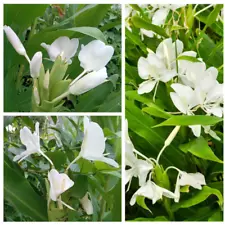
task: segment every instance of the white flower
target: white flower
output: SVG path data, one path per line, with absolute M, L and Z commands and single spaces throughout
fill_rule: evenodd
M 13 159 L 13 161 L 17 161 L 20 162 L 32 154 L 37 153 L 41 154 L 43 156 L 49 161 L 51 165 L 53 165 L 52 161 L 41 151 L 40 146 L 39 128 L 39 124 L 40 123 L 36 122 L 35 127 L 35 132 L 32 134 L 31 130 L 25 126 L 20 131 L 20 138 L 22 143 L 26 146 L 26 150 L 21 153 L 22 154 L 16 155 Z
M 34 78 L 38 78 L 39 76 L 40 71 L 42 63 L 42 54 L 41 52 L 37 52 L 33 57 L 30 63 L 30 72 L 32 77 Z
M 60 195 L 66 191 L 74 185 L 74 182 L 69 178 L 67 174 L 63 173 L 60 174 L 57 170 L 53 169 L 51 169 L 51 170 L 48 174 L 48 179 L 50 183 L 50 197 L 52 201 L 57 201 Z
M 26 150 L 21 153 L 22 154 L 16 155 L 13 159 L 13 161 L 18 161 L 20 162 L 26 158 L 30 155 L 36 153 L 41 153 L 40 146 L 39 129 L 39 125 L 38 121 L 35 125 L 35 132 L 32 134 L 31 130 L 27 127 L 26 126 L 21 129 L 20 132 L 20 139 L 23 144 L 24 145 L 26 146 Z
M 161 42 L 157 48 L 156 53 L 152 52 L 148 54 L 147 58 L 141 57 L 138 61 L 138 71 L 139 75 L 142 79 L 147 80 L 140 84 L 138 91 L 139 94 L 148 93 L 152 91 L 155 86 L 159 81 L 166 82 L 170 81 L 173 77 L 177 75 L 176 68 L 176 51 L 178 56 L 182 53 L 183 49 L 183 44 L 180 40 L 176 40 L 176 44 L 172 43 L 172 39 L 168 38 Z
M 163 196 L 165 196 L 169 198 L 175 198 L 176 196 L 175 194 L 168 190 L 157 185 L 153 182 L 150 179 L 149 181 L 148 181 L 141 187 L 135 192 L 130 201 L 130 205 L 134 205 L 136 201 L 137 196 L 142 196 L 152 200 L 152 204 L 155 204 L 160 198 L 161 200 Z
M 153 165 L 146 161 L 145 160 L 137 159 L 133 152 L 134 147 L 129 137 L 128 132 L 128 123 L 126 119 L 125 138 L 126 136 L 125 143 L 125 165 L 131 167 L 130 169 L 125 170 L 125 184 L 126 184 L 132 180 L 132 177 L 138 177 L 139 181 L 139 185 L 141 186 L 144 184 L 145 184 L 148 173 L 153 169 Z
M 63 36 L 58 38 L 50 45 L 45 44 L 47 43 L 41 43 L 41 46 L 47 50 L 49 56 L 52 61 L 55 61 L 58 56 L 60 55 L 62 59 L 63 60 L 64 60 L 69 64 L 73 63 L 72 62 L 71 58 L 75 55 L 79 44 L 79 39 L 75 38 L 71 39 L 71 40 L 67 37 L 65 36 Z
M 81 146 L 81 150 L 78 156 L 79 159 L 81 157 L 88 160 L 97 161 L 101 161 L 110 165 L 114 167 L 119 167 L 118 163 L 113 160 L 113 159 L 105 157 L 104 156 L 103 154 L 105 149 L 105 139 L 104 134 L 102 129 L 97 123 L 86 120 L 84 130 L 84 138 Z
M 191 87 L 176 83 L 177 84 L 172 84 L 171 86 L 175 92 L 170 93 L 170 96 L 176 108 L 181 112 L 187 115 L 193 115 L 192 109 L 200 103 L 196 97 L 196 94 L 194 90 Z M 196 137 L 199 137 L 201 132 L 201 126 L 199 125 L 191 125 L 193 126 L 189 126 Z
M 16 34 L 11 28 L 11 27 L 5 25 L 4 28 L 4 30 L 9 41 L 12 45 L 18 54 L 25 56 L 27 54 L 25 49 L 23 45 L 20 40 Z
M 179 202 L 180 196 L 180 186 L 187 186 L 185 185 L 191 186 L 196 189 L 202 190 L 202 185 L 206 185 L 205 178 L 203 174 L 199 173 L 187 173 L 184 171 L 180 171 L 178 174 L 176 185 L 175 192 L 176 197 L 174 199 L 175 202 Z
M 88 196 L 88 192 L 87 192 L 82 199 L 79 200 L 82 206 L 82 207 L 86 213 L 88 215 L 92 215 L 93 213 L 93 207 L 92 203 L 89 199 Z
M 112 57 L 114 52 L 114 48 L 112 46 L 104 45 L 106 44 L 99 40 L 94 40 L 84 46 L 82 44 L 78 57 L 80 61 L 80 66 L 86 71 L 98 71 L 105 67 Z
M 107 81 L 107 72 L 105 67 L 98 71 L 94 71 L 90 73 L 87 74 L 78 80 L 78 81 L 70 83 L 72 84 L 69 88 L 69 92 L 74 95 L 80 95 L 98 86 Z

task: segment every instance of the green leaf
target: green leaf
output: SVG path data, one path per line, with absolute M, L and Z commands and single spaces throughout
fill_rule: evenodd
M 68 30 L 77 32 L 90 36 L 107 44 L 107 42 L 104 35 L 98 28 L 92 27 L 77 27 L 73 28 L 67 29 Z
M 171 115 L 163 110 L 155 104 L 151 103 L 147 105 L 149 106 L 141 109 L 143 110 L 141 111 L 148 113 L 150 115 L 161 118 L 167 119 L 171 117 Z
M 32 218 L 33 220 L 38 221 L 47 221 L 47 204 L 46 200 L 35 192 L 27 180 L 23 175 L 23 174 L 18 166 L 16 166 L 10 161 L 6 155 L 4 157 L 4 196 L 7 201 L 8 201 L 21 213 Z
M 103 19 L 110 8 L 111 6 L 111 4 L 89 4 L 87 5 L 76 13 L 74 21 L 76 27 L 87 26 L 91 26 L 93 27 L 98 26 Z
M 209 221 L 213 221 L 211 222 L 216 221 L 223 221 L 223 212 L 220 210 L 216 211 L 208 220 Z
M 199 115 L 193 116 L 189 116 L 184 115 L 180 116 L 173 116 L 167 120 L 153 127 L 170 126 L 176 126 L 180 125 L 181 126 L 198 125 L 214 125 L 222 121 L 223 121 L 223 119 L 218 117 L 212 116 Z
M 177 204 L 174 204 L 172 207 L 172 211 L 174 212 L 181 208 L 188 208 L 192 206 L 196 205 L 206 200 L 209 196 L 214 195 L 216 195 L 218 199 L 218 203 L 222 208 L 223 201 L 223 197 L 221 193 L 216 189 L 211 188 L 207 186 L 204 186 L 197 194 L 186 200 L 182 201 Z
M 213 24 L 217 19 L 219 14 L 220 14 L 222 7 L 223 9 L 223 4 L 219 4 L 215 5 L 215 6 L 213 10 L 209 15 L 207 19 L 206 25 L 209 26 Z
M 143 196 L 137 196 L 136 203 L 137 201 L 137 204 L 151 213 L 153 212 L 147 207 L 147 206 L 145 202 L 145 197 Z
M 132 222 L 133 221 L 168 221 L 168 219 L 164 216 L 157 216 L 159 217 L 152 218 L 148 218 L 140 217 L 136 218 L 133 220 L 128 220 Z
M 45 153 L 52 161 L 56 169 L 60 170 L 61 169 L 62 169 L 64 164 L 66 164 L 67 160 L 66 154 L 64 152 L 60 151 L 56 151 L 52 152 L 47 152 Z
M 73 174 L 72 179 L 74 182 L 74 186 L 70 189 L 71 193 L 72 196 L 80 199 L 81 198 L 85 195 L 88 190 L 88 180 L 87 176 L 83 175 L 74 175 Z
M 214 153 L 210 147 L 209 147 L 207 142 L 203 137 L 199 137 L 189 142 L 190 143 L 180 145 L 179 148 L 186 153 L 189 152 L 198 157 L 204 159 L 214 161 L 219 163 L 223 163 L 223 161 L 218 158 Z
M 54 99 L 67 91 L 68 91 L 69 87 L 69 85 L 71 82 L 71 80 L 62 80 L 56 83 L 55 84 L 52 88 L 50 94 L 50 101 Z
M 133 16 L 131 20 L 132 20 L 133 24 L 138 28 L 143 28 L 147 30 L 150 30 L 161 36 L 165 37 L 169 37 L 168 36 L 164 29 L 160 27 L 150 23 L 151 22 L 146 21 L 143 19 L 137 16 Z

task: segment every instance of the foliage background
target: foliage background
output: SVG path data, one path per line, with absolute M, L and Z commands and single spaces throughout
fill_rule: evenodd
M 33 130 L 36 121 L 40 122 L 40 138 L 41 148 L 52 161 L 59 172 L 63 172 L 68 165 L 69 161 L 73 160 L 80 150 L 81 143 L 83 139 L 83 117 L 43 117 L 31 117 L 20 116 L 16 117 L 4 117 L 5 126 L 4 133 L 4 221 L 47 221 L 49 217 L 53 221 L 121 221 L 121 176 L 120 169 L 116 169 L 101 162 L 92 162 L 82 159 L 78 160 L 76 166 L 72 166 L 72 171 L 69 171 L 69 176 L 74 182 L 74 186 L 62 195 L 62 199 L 68 204 L 72 206 L 76 211 L 66 210 L 66 216 L 59 211 L 47 212 L 46 186 L 45 179 L 50 168 L 48 161 L 38 154 L 34 154 L 19 164 L 11 160 L 16 153 L 23 151 L 24 147 L 21 143 L 19 136 L 20 129 L 26 126 Z M 107 139 L 105 152 L 112 158 L 121 164 L 121 122 L 120 117 L 91 117 L 91 120 L 97 122 L 102 128 Z M 93 215 L 89 216 L 85 213 L 79 203 L 79 199 L 84 196 L 86 192 L 90 193 L 94 211 Z M 7 125 L 11 125 L 13 129 L 9 130 Z
M 148 13 L 137 5 L 130 5 L 136 13 L 132 14 L 128 21 L 132 31 L 126 28 L 126 116 L 129 126 L 129 134 L 136 149 L 148 157 L 156 158 L 166 139 L 175 125 L 179 125 L 179 121 L 176 116 L 173 116 L 175 123 L 169 126 L 153 127 L 171 117 L 168 112 L 178 112 L 173 104 L 169 95 L 172 90 L 170 84 L 160 83 L 158 88 L 155 102 L 153 102 L 153 93 L 138 95 L 137 90 L 138 86 L 143 80 L 139 77 L 137 69 L 137 61 L 141 56 L 146 57 L 148 53 L 147 48 L 155 51 L 159 43 L 164 39 L 170 37 L 174 40 L 179 39 L 184 43 L 184 51 L 196 51 L 199 57 L 206 63 L 207 67 L 214 66 L 219 70 L 218 81 L 223 84 L 223 22 L 217 18 L 223 5 L 217 5 L 214 9 L 212 7 L 195 17 L 194 5 L 190 4 L 184 8 L 178 9 L 175 13 L 170 12 L 163 27 L 152 26 L 151 21 L 148 17 Z M 148 198 L 144 201 L 153 214 L 148 211 L 137 204 L 131 207 L 129 202 L 133 194 L 138 188 L 138 180 L 133 178 L 130 189 L 126 194 L 126 220 L 139 221 L 165 221 L 169 220 L 182 221 L 223 221 L 223 212 L 217 203 L 218 197 L 223 205 L 223 165 L 221 161 L 223 157 L 223 123 L 221 122 L 213 126 L 213 129 L 221 139 L 221 142 L 213 139 L 202 131 L 202 137 L 196 138 L 187 126 L 188 122 L 183 126 L 175 139 L 165 151 L 162 155 L 160 162 L 164 169 L 171 165 L 188 172 L 200 172 L 205 175 L 207 186 L 214 189 L 214 193 L 208 193 L 204 190 L 201 197 L 200 191 L 190 188 L 190 193 L 182 193 L 180 203 L 176 204 L 168 200 L 170 211 L 174 214 L 174 218 L 169 218 L 168 213 L 163 206 L 162 202 L 157 202 L 154 206 Z M 147 38 L 146 35 L 142 42 L 140 32 L 140 28 L 151 30 L 162 37 Z M 170 184 L 170 190 L 174 191 L 176 180 L 177 172 L 169 170 Z M 198 5 L 196 11 L 197 12 L 208 5 Z
M 109 44 L 113 45 L 115 52 L 113 58 L 107 66 L 108 75 L 110 81 L 78 97 L 70 96 L 64 105 L 63 111 L 70 111 L 89 112 L 93 111 L 106 112 L 117 112 L 121 111 L 121 36 L 121 9 L 120 5 L 107 5 L 103 4 L 99 5 L 89 5 L 85 4 L 75 5 L 48 5 L 40 4 L 36 5 L 20 4 L 4 4 L 4 24 L 9 25 L 16 32 L 27 50 L 30 57 L 37 51 L 41 51 L 44 53 L 43 57 L 48 58 L 46 51 L 40 45 L 43 41 L 50 45 L 58 36 L 67 36 L 71 38 L 76 37 L 80 39 L 80 44 L 86 44 L 94 39 L 95 34 L 86 29 L 85 32 L 89 33 L 89 36 L 72 30 L 71 29 L 79 27 L 95 27 L 99 29 L 103 32 L 106 39 Z M 17 54 L 6 38 L 4 38 L 4 112 L 29 112 L 31 109 L 31 100 L 32 80 L 29 73 L 29 67 L 24 57 Z M 76 54 L 72 63 L 67 70 L 67 74 L 72 80 L 83 71 L 79 64 L 78 58 Z M 45 59 L 44 62 L 45 69 L 50 68 L 53 63 Z

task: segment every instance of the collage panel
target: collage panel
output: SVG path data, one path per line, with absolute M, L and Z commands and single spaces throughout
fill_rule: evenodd
M 4 116 L 4 221 L 80 221 L 84 222 L 93 221 L 121 221 L 121 118 L 117 116 L 106 116 L 102 117 L 98 116 L 32 116 Z
M 126 75 L 125 114 L 126 120 L 125 143 L 125 180 L 126 186 L 125 221 L 223 221 L 223 136 L 223 27 L 223 4 L 213 4 L 144 4 L 142 5 L 125 5 L 125 22 L 126 30 L 125 45 Z
M 4 112 L 121 112 L 121 4 L 57 4 L 4 4 L 4 106 Z

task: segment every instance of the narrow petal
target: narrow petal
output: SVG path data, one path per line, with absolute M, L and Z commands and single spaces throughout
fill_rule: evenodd
M 191 125 L 193 126 L 189 126 L 192 130 L 193 134 L 197 137 L 200 137 L 201 131 L 201 125 Z
M 166 19 L 169 12 L 169 9 L 167 8 L 161 8 L 157 10 L 154 14 L 152 18 L 152 24 L 160 26 L 164 24 Z
M 143 79 L 148 79 L 148 78 L 150 74 L 150 66 L 151 66 L 146 58 L 142 57 L 140 57 L 138 61 L 138 72 L 139 76 Z
M 94 122 L 90 122 L 88 125 L 84 134 L 84 138 L 81 147 L 81 151 L 79 155 L 84 158 L 88 159 L 95 158 L 99 158 L 103 157 L 103 153 L 105 149 L 105 141 L 104 134 L 102 129 L 98 124 Z

